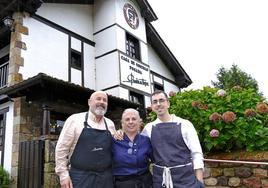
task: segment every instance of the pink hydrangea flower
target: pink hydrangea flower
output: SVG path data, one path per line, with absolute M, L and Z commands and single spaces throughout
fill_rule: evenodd
M 203 105 L 199 108 L 206 110 L 209 108 L 208 105 Z
M 220 134 L 218 130 L 216 129 L 212 129 L 210 132 L 210 137 L 215 138 L 219 137 Z
M 238 91 L 242 89 L 242 87 L 238 85 L 235 86 L 231 89 Z
M 246 109 L 244 113 L 246 117 L 254 117 L 256 114 L 255 110 L 251 109 Z
M 193 101 L 192 104 L 193 107 L 198 107 L 198 108 L 202 105 L 201 102 L 197 101 Z
M 221 115 L 219 113 L 215 112 L 213 113 L 209 116 L 209 120 L 215 122 L 216 122 L 222 119 Z
M 221 89 L 220 88 L 217 92 L 217 96 L 221 96 L 222 97 L 226 95 L 226 94 L 225 90 Z
M 233 122 L 236 118 L 236 114 L 235 113 L 231 111 L 226 111 L 228 112 L 223 113 L 222 118 L 224 121 L 224 122 L 228 123 Z
M 256 108 L 257 112 L 261 114 L 265 114 L 268 113 L 268 107 L 266 103 L 262 102 L 261 102 L 257 104 Z
M 171 97 L 176 95 L 176 92 L 172 91 L 170 91 L 169 94 L 170 98 Z
M 208 105 L 202 104 L 201 102 L 197 101 L 193 101 L 192 103 L 192 107 L 199 108 L 200 109 L 207 110 L 208 109 Z

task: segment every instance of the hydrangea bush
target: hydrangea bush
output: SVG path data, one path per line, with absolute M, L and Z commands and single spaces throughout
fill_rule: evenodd
M 185 91 L 181 93 L 174 94 L 170 96 L 170 113 L 173 113 L 183 118 L 190 120 L 194 125 L 197 131 L 204 152 L 221 151 L 228 152 L 236 150 L 244 150 L 248 151 L 261 150 L 268 150 L 268 108 L 267 104 L 262 96 L 252 89 L 244 89 L 238 86 L 237 86 L 229 90 L 224 90 L 215 88 L 205 87 L 201 90 L 195 90 Z M 155 119 L 155 114 L 151 114 L 151 118 Z
M 2 166 L 0 164 L 0 188 L 9 188 L 10 185 L 10 181 L 8 172 L 4 170 Z

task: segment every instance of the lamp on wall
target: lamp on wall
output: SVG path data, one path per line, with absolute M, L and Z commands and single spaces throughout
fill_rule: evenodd
M 5 26 L 12 30 L 13 30 L 12 25 L 13 27 L 14 20 L 15 19 L 13 19 L 9 16 L 6 17 L 2 19 L 2 20 Z

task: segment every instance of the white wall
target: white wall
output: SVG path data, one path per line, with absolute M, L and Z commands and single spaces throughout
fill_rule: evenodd
M 84 86 L 94 90 L 96 89 L 96 83 L 95 60 L 95 55 L 94 50 L 96 49 L 92 46 L 85 43 L 84 44 Z
M 78 85 L 82 85 L 82 74 L 81 70 L 78 70 L 74 68 L 71 68 L 71 82 L 77 84 Z
M 119 57 L 118 52 L 114 52 L 114 53 L 109 54 L 100 58 L 96 59 L 96 84 L 97 90 L 103 89 L 117 85 L 121 82 L 120 81 L 119 75 L 120 77 L 119 70 Z
M 81 47 L 81 43 L 82 45 L 81 41 L 73 37 L 71 37 L 71 48 L 79 52 L 82 52 L 81 49 L 82 51 Z
M 5 138 L 4 155 L 4 169 L 11 173 L 11 168 L 12 152 L 12 148 L 13 130 L 13 102 L 8 102 L 0 105 L 0 109 L 3 109 L 9 107 L 9 111 L 6 114 L 6 123 Z
M 165 80 L 164 81 L 164 90 L 168 95 L 170 91 L 178 92 L 179 90 L 179 88 L 175 85 L 174 84 L 169 82 Z
M 108 93 L 107 94 L 114 96 L 119 96 L 120 92 L 119 87 L 114 87 L 116 88 L 112 88 L 108 90 L 106 90 L 104 91 Z
M 148 64 L 148 49 L 147 44 L 143 43 L 145 42 L 140 41 L 140 45 L 141 55 L 141 60 L 143 63 Z
M 115 0 L 96 0 L 98 1 L 94 1 L 94 16 L 93 32 L 95 33 L 115 23 Z
M 164 83 L 163 79 L 155 75 L 152 75 L 152 79 L 153 77 L 152 81 L 157 83 L 161 85 L 164 85 Z
M 175 79 L 173 75 L 171 73 L 166 66 L 159 57 L 150 45 L 148 45 L 148 63 L 150 67 L 150 70 L 155 72 L 170 80 L 175 81 Z
M 39 9 L 37 10 L 36 14 L 41 16 L 70 30 L 82 36 L 91 40 L 93 40 L 93 5 L 65 4 L 47 3 L 43 3 Z
M 26 17 L 24 20 L 24 24 L 29 30 L 29 35 L 22 35 L 22 41 L 26 43 L 27 50 L 22 50 L 21 54 L 24 59 L 24 66 L 20 68 L 19 72 L 23 75 L 23 80 L 36 75 L 41 72 L 49 75 L 63 80 L 68 81 L 68 35 L 59 31 L 32 18 Z
M 110 95 L 117 96 L 117 97 L 127 100 L 129 100 L 129 90 L 121 87 L 115 87 L 117 88 L 113 88 L 105 91 Z
M 151 101 L 150 96 L 145 96 L 145 108 L 152 106 L 151 105 Z
M 119 97 L 125 99 L 125 100 L 129 100 L 129 90 L 121 87 L 119 89 L 120 93 Z
M 95 56 L 97 57 L 106 53 L 117 48 L 117 44 L 121 42 L 117 40 L 117 31 L 116 26 L 112 26 L 114 27 L 106 28 L 108 29 L 101 31 L 103 32 L 97 33 L 98 34 L 94 35 L 94 39 L 96 43 L 95 48 Z
M 126 34 L 125 30 L 120 27 L 117 26 L 116 28 L 117 34 L 117 42 L 118 40 L 117 45 L 117 49 L 125 53 L 126 53 Z

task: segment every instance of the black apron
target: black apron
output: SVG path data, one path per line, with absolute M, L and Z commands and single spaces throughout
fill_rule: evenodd
M 87 122 L 88 117 L 88 113 L 86 113 L 84 124 L 84 127 L 76 145 L 73 153 L 70 160 L 71 166 L 70 175 L 74 188 L 113 188 L 112 168 L 112 155 L 111 151 L 112 143 L 112 138 L 111 134 L 108 129 L 105 119 L 104 119 L 106 130 L 102 130 L 94 129 L 89 126 Z
M 181 132 L 181 124 L 177 124 L 176 122 L 166 122 L 164 123 L 160 123 L 152 126 L 151 139 L 155 164 L 153 167 L 153 188 L 158 188 L 169 187 L 167 186 L 162 186 L 163 176 L 164 167 L 169 167 L 170 172 L 173 184 L 173 188 L 201 188 L 205 186 L 201 182 L 196 179 L 194 170 L 192 166 L 191 153 L 190 151 L 184 142 Z

